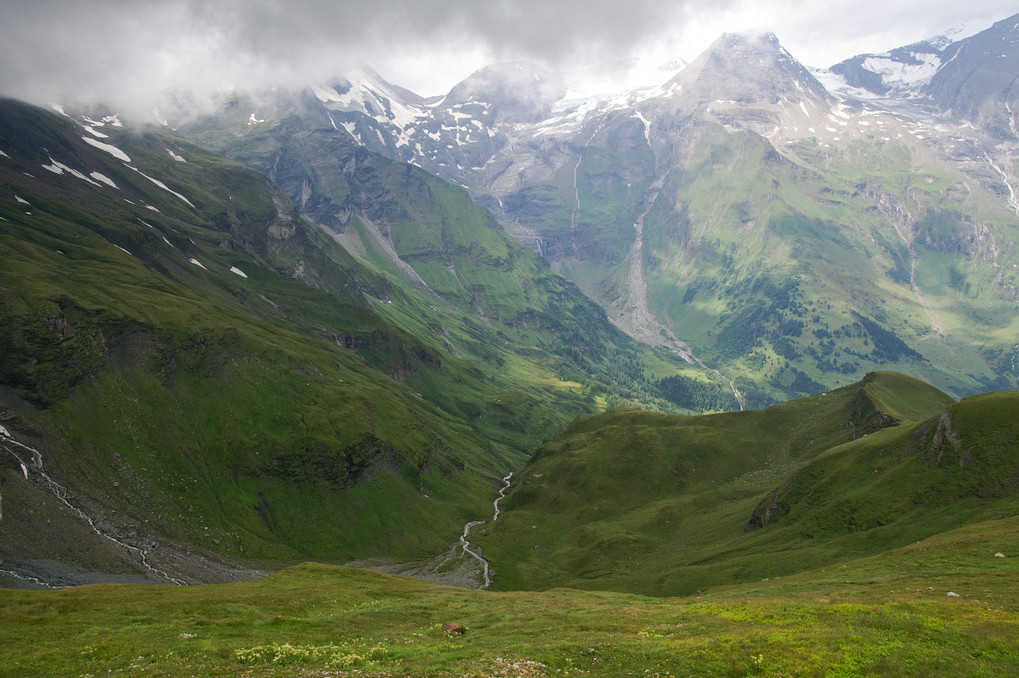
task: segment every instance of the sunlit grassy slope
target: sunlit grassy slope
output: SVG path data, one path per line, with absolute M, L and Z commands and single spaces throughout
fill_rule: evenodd
M 1012 392 L 974 396 L 957 403 L 930 386 L 896 373 L 874 373 L 858 384 L 759 411 L 681 418 L 624 410 L 579 418 L 565 432 L 542 445 L 505 500 L 503 516 L 479 540 L 496 571 L 496 587 L 512 589 L 564 586 L 658 594 L 686 594 L 733 581 L 754 581 L 886 551 L 970 522 L 1016 513 L 1019 464 L 1016 423 L 1019 394 Z

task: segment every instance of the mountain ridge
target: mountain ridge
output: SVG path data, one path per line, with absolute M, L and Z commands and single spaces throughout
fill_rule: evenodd
M 1002 369 L 1012 348 L 1003 317 L 1013 295 L 1014 180 L 1015 157 L 994 129 L 953 118 L 923 91 L 926 75 L 904 89 L 861 97 L 832 85 L 832 73 L 806 70 L 771 36 L 742 37 L 729 35 L 661 86 L 609 97 L 570 100 L 561 88 L 517 88 L 543 101 L 541 119 L 500 120 L 477 87 L 472 98 L 384 101 L 385 84 L 358 86 L 372 97 L 374 114 L 345 95 L 304 97 L 321 122 L 292 122 L 295 134 L 318 129 L 464 186 L 475 201 L 490 210 L 511 237 L 535 250 L 603 307 L 611 320 L 640 341 L 671 347 L 675 354 L 718 370 L 761 405 L 802 394 L 792 384 L 832 387 L 884 366 L 908 370 L 958 394 L 1016 384 L 1015 373 Z M 788 309 L 755 309 L 730 296 L 735 290 L 771 288 L 801 288 L 807 297 L 839 299 L 836 316 L 788 317 Z M 868 344 L 895 333 L 915 353 L 851 350 L 858 356 L 837 355 L 827 343 L 832 332 L 860 333 Z M 915 44 L 894 52 L 906 62 L 927 49 L 952 49 L 990 39 L 1006 22 L 947 46 Z M 210 117 L 204 128 L 257 137 L 258 128 Z M 809 257 L 804 234 L 816 244 L 830 238 L 824 257 Z M 850 294 L 834 269 L 856 270 L 856 289 Z M 497 67 L 533 80 L 534 69 L 519 63 Z M 959 318 L 959 309 L 976 305 L 983 320 Z M 733 319 L 763 313 L 772 317 L 734 326 Z

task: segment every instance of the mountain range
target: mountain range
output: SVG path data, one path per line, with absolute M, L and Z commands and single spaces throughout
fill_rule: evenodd
M 634 341 L 609 323 L 603 311 L 528 249 L 513 242 L 465 192 L 417 169 L 351 146 L 343 156 L 345 189 L 354 196 L 347 239 L 312 222 L 273 183 L 251 170 L 164 132 L 127 129 L 115 115 L 70 117 L 7 100 L 0 105 L 3 214 L 2 442 L 9 475 L 1 532 L 6 572 L 53 583 L 78 583 L 111 569 L 188 582 L 233 576 L 237 567 L 214 560 L 277 562 L 309 557 L 344 561 L 371 556 L 409 558 L 436 553 L 488 504 L 500 478 L 524 461 L 538 443 L 581 413 L 623 405 L 692 410 L 730 388 L 719 377 Z M 653 375 L 685 381 L 683 397 L 662 391 Z M 392 253 L 413 248 L 416 270 Z
M 441 97 L 425 99 L 388 83 L 368 68 L 334 82 L 285 93 L 231 97 L 217 114 L 179 128 L 184 135 L 266 173 L 321 224 L 345 234 L 346 194 L 329 186 L 335 145 L 355 144 L 461 185 L 520 243 L 529 246 L 600 305 L 617 326 L 644 343 L 665 347 L 694 364 L 704 364 L 734 380 L 746 403 L 758 406 L 848 383 L 871 370 L 894 366 L 958 395 L 1015 386 L 1016 222 L 1015 118 L 1016 16 L 960 41 L 941 37 L 881 54 L 861 55 L 822 71 L 804 68 L 772 35 L 725 35 L 659 87 L 591 96 L 571 88 L 569 77 L 528 63 L 499 64 L 480 70 Z M 302 152 L 316 170 L 295 175 L 278 161 L 287 156 L 257 140 L 304 138 L 314 133 L 316 141 Z
M 1014 512 L 1014 398 L 1004 392 L 1019 385 L 1017 137 L 1014 121 L 1018 15 L 964 40 L 939 39 L 851 59 L 823 71 L 805 68 L 771 35 L 726 35 L 659 85 L 636 91 L 581 96 L 570 77 L 527 63 L 497 64 L 477 72 L 442 97 L 422 98 L 365 69 L 314 86 L 225 94 L 213 113 L 154 126 L 125 121 L 101 104 L 39 108 L 13 100 L 0 101 L 0 436 L 6 467 L 0 491 L 0 573 L 12 584 L 44 586 L 127 580 L 193 583 L 248 578 L 297 560 L 414 562 L 437 575 L 490 561 L 496 588 L 581 587 L 670 595 L 887 552 L 946 530 Z M 466 525 L 485 516 L 511 471 L 504 516 L 476 536 L 485 558 L 455 546 Z

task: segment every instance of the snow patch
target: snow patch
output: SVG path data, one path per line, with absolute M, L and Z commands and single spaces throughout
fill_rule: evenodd
M 252 125 L 266 122 L 266 120 L 257 118 L 254 112 L 252 112 L 249 117 L 248 122 L 248 126 Z
M 643 123 L 644 127 L 644 135 L 647 142 L 649 146 L 651 145 L 650 134 L 650 123 L 648 119 L 638 110 L 634 109 L 634 115 Z
M 336 90 L 327 86 L 317 85 L 312 87 L 314 93 L 318 99 L 324 103 L 337 102 L 341 103 L 345 101 L 338 93 Z
M 159 180 L 145 174 L 136 168 L 128 165 L 129 168 L 135 171 L 159 187 L 165 190 L 178 198 L 194 209 L 197 209 L 185 196 L 171 189 L 165 184 Z
M 179 155 L 170 149 L 165 149 L 168 153 L 175 161 L 182 162 L 186 163 L 186 159 Z
M 189 262 L 205 270 L 208 270 L 203 264 L 196 259 L 192 257 L 193 258 L 189 258 Z
M 87 132 L 98 138 L 104 139 L 110 137 L 107 135 L 97 131 L 94 127 L 86 126 L 82 128 Z
M 229 270 L 233 273 L 243 278 L 247 278 L 248 277 L 243 271 L 238 268 L 234 266 L 232 266 Z
M 82 140 L 91 145 L 110 154 L 114 157 L 125 162 L 131 162 L 130 157 L 118 148 L 110 144 L 103 143 L 89 137 L 82 136 Z
M 4 151 L 0 150 L 0 156 L 7 157 L 5 158 L 11 159 L 11 156 L 10 156 L 6 153 Z
M 50 107 L 57 112 L 62 115 L 67 116 L 63 108 L 60 104 L 52 103 L 51 102 Z
M 31 204 L 26 200 L 15 194 L 15 198 L 17 202 L 27 205 Z
M 101 173 L 95 171 L 90 173 L 91 177 L 115 189 L 120 189 L 113 181 L 113 180 L 106 176 Z
M 100 186 L 100 184 L 82 173 L 62 163 L 55 161 L 50 156 L 51 165 L 43 165 L 42 167 L 56 174 L 61 175 L 66 172 L 95 186 Z
M 102 119 L 103 123 L 109 124 L 114 127 L 122 127 L 123 125 L 119 118 L 119 114 L 114 114 L 106 116 Z
M 929 81 L 942 65 L 940 57 L 935 54 L 913 52 L 911 55 L 921 63 L 915 64 L 904 63 L 882 55 L 868 58 L 863 62 L 862 67 L 881 76 L 885 85 L 895 88 L 912 89 L 925 84 Z

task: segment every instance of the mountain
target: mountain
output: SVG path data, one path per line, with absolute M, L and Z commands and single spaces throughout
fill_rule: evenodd
M 0 309 L 0 437 L 5 463 L 0 548 L 5 573 L 52 583 L 99 581 L 110 575 L 193 582 L 231 578 L 295 559 L 414 558 L 442 553 L 469 520 L 486 514 L 501 478 L 523 461 L 543 438 L 560 430 L 576 415 L 624 403 L 691 409 L 698 395 L 660 395 L 652 376 L 665 374 L 713 394 L 725 384 L 714 375 L 653 353 L 611 327 L 601 311 L 526 249 L 512 242 L 464 192 L 410 166 L 400 165 L 352 146 L 346 160 L 358 168 L 337 176 L 353 194 L 347 237 L 312 222 L 266 177 L 165 131 L 131 129 L 115 115 L 49 112 L 10 100 L 0 102 Z M 340 245 L 364 238 L 359 260 Z
M 563 433 L 545 442 L 518 477 L 502 506 L 502 516 L 478 540 L 495 571 L 495 586 L 507 589 L 544 589 L 555 587 L 628 591 L 654 595 L 688 595 L 709 587 L 787 576 L 850 559 L 876 555 L 958 527 L 1015 513 L 1017 498 L 1014 414 L 1019 403 L 1016 392 L 977 395 L 957 403 L 935 388 L 897 373 L 873 373 L 857 384 L 758 411 L 684 417 L 625 410 L 580 417 Z
M 300 217 L 292 204 L 262 176 L 177 139 L 119 130 L 116 119 L 89 132 L 72 120 L 5 100 L 0 125 L 3 259 L 2 399 L 6 497 L 2 539 L 5 570 L 36 572 L 47 561 L 63 561 L 67 582 L 93 571 L 132 571 L 192 581 L 225 576 L 226 562 L 305 557 L 345 558 L 380 547 L 406 553 L 429 543 L 439 549 L 464 511 L 484 510 L 488 483 L 514 464 L 514 450 L 495 447 L 461 418 L 422 399 L 413 385 L 425 380 L 454 394 L 468 383 L 487 384 L 476 368 L 452 359 L 375 314 L 367 299 L 399 298 L 397 288 L 361 265 Z M 336 296 L 315 291 L 300 279 L 334 288 Z
M 726 35 L 658 87 L 582 97 L 569 79 L 527 63 L 482 68 L 445 97 L 423 99 L 365 69 L 313 87 L 227 95 L 216 113 L 159 130 L 126 129 L 111 111 L 77 110 L 61 118 L 9 104 L 1 146 L 11 244 L 42 237 L 24 219 L 46 213 L 48 251 L 33 250 L 8 272 L 4 379 L 25 432 L 49 433 L 58 460 L 78 439 L 101 441 L 100 428 L 79 391 L 132 393 L 153 377 L 153 396 L 121 425 L 160 438 L 150 414 L 171 396 L 186 404 L 186 417 L 206 417 L 169 441 L 177 449 L 292 450 L 275 461 L 227 465 L 214 455 L 203 516 L 241 515 L 247 547 L 273 558 L 363 556 L 375 551 L 418 556 L 434 549 L 477 509 L 483 513 L 500 477 L 574 416 L 617 406 L 690 412 L 758 407 L 854 382 L 873 370 L 895 368 L 955 396 L 1016 386 L 1018 204 L 1014 196 L 1015 150 L 996 111 L 1009 101 L 1000 89 L 1009 58 L 990 59 L 992 44 L 1007 51 L 1008 22 L 944 47 L 931 79 L 876 97 L 832 86 L 832 73 L 806 70 L 772 35 Z M 364 541 L 370 527 L 332 528 L 312 547 L 291 533 L 308 507 L 280 488 L 288 519 L 274 523 L 256 488 L 265 476 L 287 489 L 337 448 L 345 450 L 333 488 L 321 488 L 319 520 L 337 500 L 354 523 L 362 514 L 350 508 L 364 467 L 396 469 L 397 490 L 372 494 L 373 510 L 407 518 L 382 496 L 442 497 L 449 511 L 430 512 L 423 540 Z M 273 403 L 295 402 L 296 374 L 316 374 L 326 411 L 345 412 L 358 423 L 340 433 L 291 422 L 253 437 L 212 424 L 212 368 L 232 370 L 237 347 L 238 421 L 260 421 Z M 135 257 L 134 267 L 75 279 L 51 252 L 69 252 L 68 232 L 92 242 L 83 259 Z M 112 349 L 137 322 L 152 339 L 122 364 Z M 252 375 L 264 350 L 301 345 L 272 363 L 277 374 Z M 182 396 L 166 389 L 178 364 L 198 370 Z M 990 102 L 969 120 L 949 101 L 978 100 Z M 465 472 L 471 480 L 438 479 L 430 461 Z M 152 486 L 159 473 L 136 459 L 142 481 Z M 350 400 L 341 385 L 355 382 L 364 393 Z M 241 295 L 245 279 L 270 286 Z M 248 486 L 231 476 L 239 467 L 251 471 Z M 244 268 L 249 260 L 273 276 L 254 276 Z M 330 378 L 337 364 L 361 375 Z M 259 171 L 259 179 L 216 153 Z M 262 323 L 243 331 L 237 316 Z M 151 289 L 192 302 L 168 302 Z
M 987 131 L 995 138 L 1002 141 L 1014 141 L 1018 138 L 1015 109 L 1019 108 L 1019 89 L 1016 84 L 1019 67 L 1019 14 L 996 23 L 990 28 L 970 38 L 948 46 L 942 56 L 944 64 L 931 78 L 924 92 L 940 109 L 950 111 L 954 118 L 972 121 Z
M 843 77 L 844 83 L 833 82 L 835 87 L 848 86 L 882 99 L 912 99 L 955 120 L 972 122 L 1000 141 L 1012 141 L 1017 135 L 1014 117 L 1016 73 L 1019 69 L 1019 51 L 1015 46 L 1019 30 L 1019 15 L 997 22 L 989 28 L 966 38 L 955 41 L 946 36 L 939 36 L 880 54 L 859 55 L 831 67 L 827 72 Z
M 346 188 L 282 177 L 273 155 L 245 147 L 268 135 L 291 157 L 306 157 L 319 174 L 329 154 L 347 157 L 352 143 L 464 186 L 516 241 L 531 248 L 600 305 L 615 325 L 636 339 L 726 375 L 745 405 L 760 406 L 851 382 L 876 369 L 900 369 L 958 395 L 1019 385 L 1013 368 L 1019 207 L 1014 195 L 1015 154 L 1008 142 L 1010 54 L 1014 18 L 962 40 L 940 37 L 877 55 L 862 55 L 825 71 L 810 71 L 785 50 L 774 35 L 726 35 L 660 85 L 635 91 L 584 96 L 563 77 L 529 64 L 503 64 L 480 70 L 443 97 L 426 100 L 391 85 L 370 71 L 283 97 L 261 110 L 253 102 L 237 103 L 182 132 L 268 174 L 321 222 L 335 224 L 343 209 L 319 198 L 331 192 L 345 200 Z M 316 143 L 297 148 L 309 134 Z
M 392 160 L 365 148 L 336 126 L 339 113 L 318 97 L 302 91 L 283 100 L 272 119 L 255 125 L 240 124 L 249 117 L 250 101 L 240 97 L 219 113 L 181 128 L 184 135 L 264 173 L 291 196 L 300 208 L 360 260 L 412 284 L 431 298 L 446 301 L 467 317 L 466 322 L 491 327 L 524 344 L 531 359 L 537 348 L 553 368 L 569 380 L 598 382 L 599 388 L 654 407 L 673 407 L 660 395 L 655 378 L 683 374 L 713 391 L 722 380 L 716 375 L 668 354 L 655 354 L 618 330 L 577 286 L 550 268 L 545 260 L 513 240 L 486 209 L 470 202 L 468 194 L 414 165 Z M 502 90 L 507 69 L 494 69 L 498 77 L 486 71 L 461 90 L 454 108 L 468 105 L 486 87 Z M 514 77 L 541 78 L 538 74 L 512 69 Z M 361 85 L 361 92 L 389 91 L 388 87 Z M 725 408 L 738 408 L 738 400 L 730 397 Z
M 922 89 L 944 63 L 943 53 L 949 44 L 954 44 L 950 39 L 939 36 L 931 39 L 896 48 L 886 53 L 857 55 L 829 68 L 829 72 L 844 78 L 844 86 L 866 91 L 878 97 L 890 96 L 914 98 L 919 97 Z M 837 89 L 843 83 L 835 83 Z

